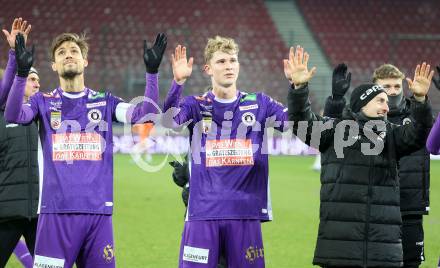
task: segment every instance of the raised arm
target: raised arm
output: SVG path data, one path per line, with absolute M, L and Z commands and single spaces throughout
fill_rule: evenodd
M 158 69 L 162 60 L 167 44 L 167 36 L 163 33 L 161 33 L 156 36 L 155 44 L 150 48 L 148 48 L 147 41 L 144 39 L 144 52 L 143 56 L 146 69 L 146 84 L 144 98 L 137 103 L 127 103 L 121 102 L 116 107 L 116 119 L 121 122 L 134 124 L 148 122 L 154 122 L 154 118 L 147 115 L 158 114 L 160 111 L 158 105 L 159 98 L 158 75 Z
M 191 57 L 188 61 L 186 53 L 186 47 L 182 47 L 181 45 L 178 45 L 175 50 L 175 53 L 171 55 L 171 59 L 172 67 L 174 78 L 170 89 L 166 97 L 164 104 L 164 108 L 165 116 L 164 115 L 163 125 L 170 128 L 177 127 L 187 122 L 192 119 L 191 112 L 191 105 L 187 102 L 190 100 L 181 100 L 181 95 L 183 90 L 183 86 L 185 82 L 190 76 L 192 72 L 193 62 L 194 59 Z
M 342 118 L 342 113 L 344 108 L 346 104 L 344 97 L 350 86 L 351 80 L 351 74 L 349 71 L 347 74 L 347 69 L 348 69 L 346 64 L 342 63 L 337 65 L 333 71 L 332 80 L 332 95 L 327 98 L 324 108 L 324 115 L 333 118 Z
M 7 97 L 12 86 L 12 85 L 16 71 L 17 65 L 16 67 L 15 48 L 15 42 L 16 36 L 19 32 L 23 35 L 25 42 L 29 33 L 31 29 L 31 24 L 27 25 L 27 21 L 23 21 L 22 18 L 15 18 L 11 27 L 11 31 L 9 32 L 5 29 L 2 30 L 8 43 L 10 47 L 8 58 L 8 62 L 2 79 L 0 85 L 0 107 L 3 107 L 6 103 Z
M 9 93 L 8 99 L 6 105 L 5 113 L 5 117 L 6 121 L 10 122 L 19 123 L 27 123 L 31 121 L 36 115 L 38 110 L 36 106 L 38 104 L 31 101 L 30 105 L 23 105 L 23 100 L 27 77 L 30 69 L 33 63 L 34 45 L 31 50 L 27 50 L 25 44 L 24 36 L 20 33 L 16 36 L 15 45 L 15 49 L 17 65 L 17 74 L 14 80 L 11 91 Z
M 413 93 L 413 98 L 411 98 L 411 115 L 414 120 L 411 124 L 407 124 L 396 128 L 394 131 L 397 155 L 399 157 L 406 155 L 425 146 L 427 137 L 432 126 L 432 119 L 433 121 L 431 107 L 426 99 L 431 83 L 434 71 L 430 71 L 430 65 L 423 62 L 423 64 L 416 66 L 415 73 L 413 80 L 407 78 L 410 91 Z

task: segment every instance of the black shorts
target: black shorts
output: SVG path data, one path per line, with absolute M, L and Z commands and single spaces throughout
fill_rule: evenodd
M 24 236 L 27 246 L 32 256 L 34 253 L 34 249 L 36 236 L 37 222 L 37 218 L 31 220 L 25 219 L 21 219 L 5 221 L 0 221 L 0 267 L 5 267 L 8 260 L 16 246 L 21 236 Z
M 403 223 L 402 228 L 402 241 L 403 251 L 404 267 L 417 267 L 425 260 L 424 251 L 424 242 L 423 219 L 423 215 L 410 215 L 408 216 L 403 216 L 402 219 Z

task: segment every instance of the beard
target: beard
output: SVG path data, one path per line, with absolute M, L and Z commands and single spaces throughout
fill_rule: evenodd
M 68 80 L 72 80 L 77 76 L 81 74 L 82 72 L 79 71 L 75 69 L 67 69 L 69 70 L 64 70 L 64 72 L 60 75 L 63 79 Z

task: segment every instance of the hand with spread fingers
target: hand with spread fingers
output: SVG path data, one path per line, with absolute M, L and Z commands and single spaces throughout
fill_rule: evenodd
M 425 100 L 425 98 L 429 90 L 434 73 L 434 71 L 430 69 L 430 65 L 423 61 L 422 65 L 418 64 L 415 70 L 415 74 L 413 80 L 409 79 L 411 78 L 406 78 L 407 82 L 408 82 L 409 88 L 413 94 L 415 99 L 420 102 L 426 101 Z
M 333 70 L 332 81 L 332 93 L 333 99 L 342 99 L 348 90 L 350 86 L 351 80 L 351 73 L 349 72 L 347 73 L 348 66 L 344 63 L 343 62 L 342 64 L 338 64 L 336 68 Z
M 15 39 L 15 50 L 17 66 L 17 76 L 23 77 L 27 77 L 30 70 L 32 66 L 34 58 L 34 52 L 35 48 L 33 45 L 31 50 L 27 50 L 25 44 L 24 36 L 20 33 L 18 33 Z
M 175 48 L 175 53 L 171 55 L 172 68 L 173 72 L 174 78 L 177 84 L 182 85 L 191 74 L 192 72 L 193 62 L 194 60 L 192 56 L 188 61 L 187 58 L 186 51 L 186 47 L 179 45 Z
M 144 53 L 143 57 L 147 72 L 151 74 L 154 74 L 158 72 L 158 69 L 163 57 L 163 55 L 166 49 L 167 43 L 167 36 L 163 33 L 159 33 L 156 37 L 156 39 L 154 45 L 150 48 L 148 48 L 147 42 L 148 41 L 144 40 Z
M 309 54 L 300 46 L 297 46 L 295 50 L 292 46 L 290 49 L 289 55 L 288 68 L 290 68 L 291 81 L 294 85 L 296 89 L 303 87 L 307 83 L 309 82 L 314 75 L 316 71 L 316 67 L 313 67 L 309 72 L 308 67 Z M 286 67 L 285 70 L 286 73 Z
M 12 25 L 10 33 L 5 29 L 2 30 L 5 36 L 7 41 L 12 49 L 15 49 L 15 45 L 16 39 L 17 34 L 20 33 L 23 35 L 24 39 L 24 43 L 26 44 L 27 38 L 31 30 L 31 26 L 30 24 L 28 25 L 27 21 L 22 19 L 23 18 L 15 18 Z

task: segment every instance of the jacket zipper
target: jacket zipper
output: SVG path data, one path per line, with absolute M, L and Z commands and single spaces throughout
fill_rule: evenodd
M 370 214 L 371 198 L 372 194 L 371 171 L 375 169 L 369 169 L 368 184 L 367 204 L 366 218 L 365 231 L 364 250 L 364 260 L 363 267 L 367 268 L 368 258 L 368 236 L 369 228 Z M 369 157 L 369 166 L 372 167 L 372 159 L 373 158 Z

